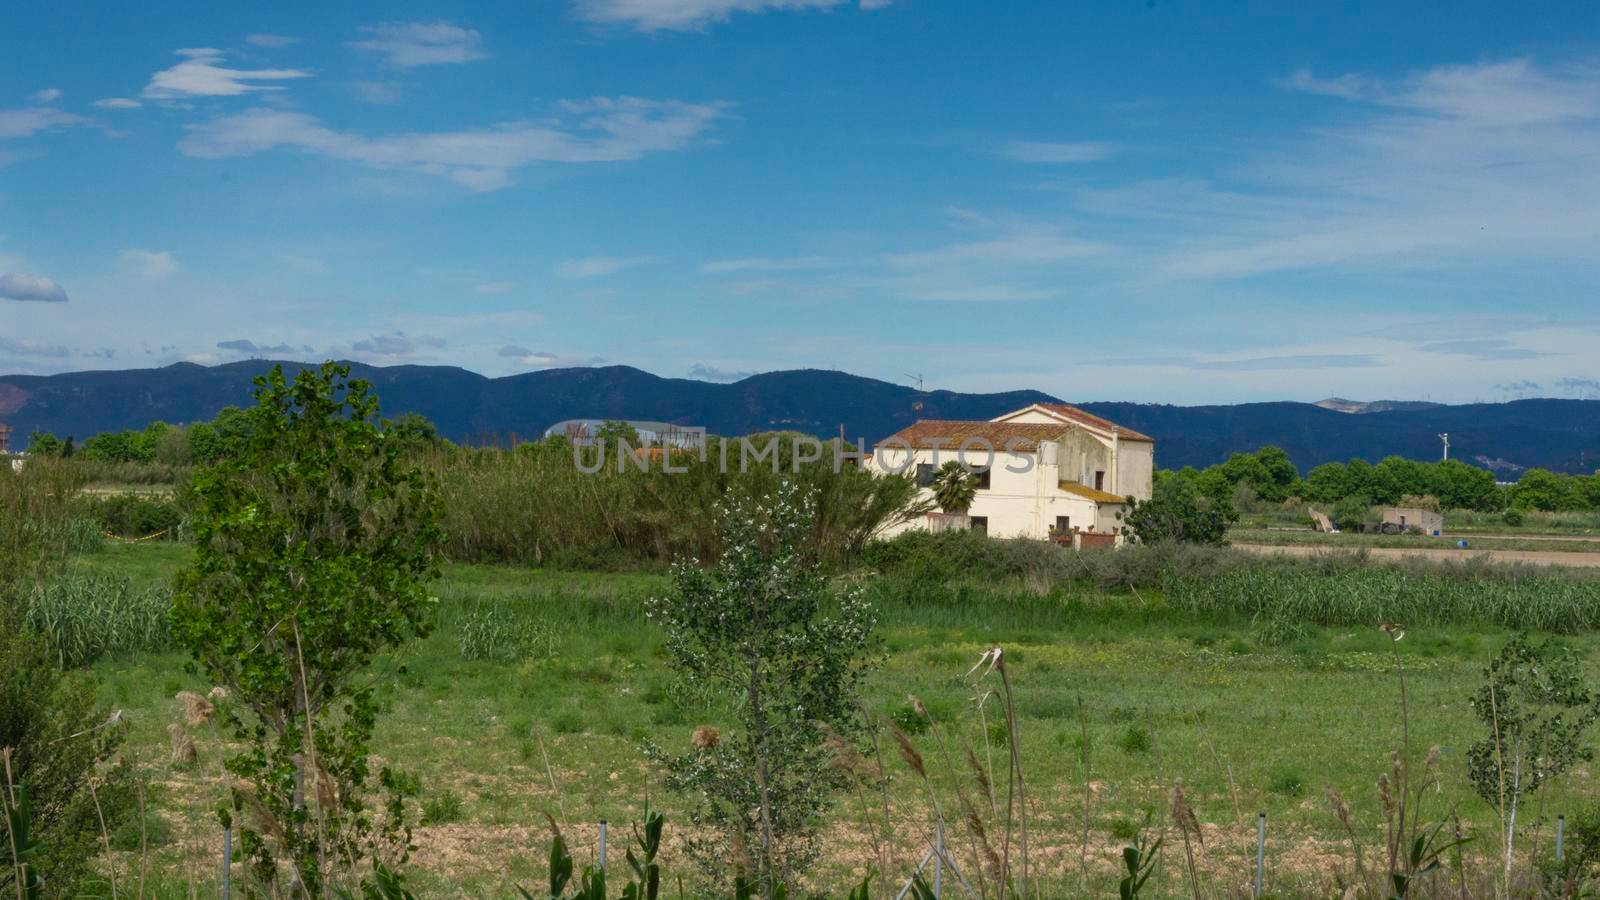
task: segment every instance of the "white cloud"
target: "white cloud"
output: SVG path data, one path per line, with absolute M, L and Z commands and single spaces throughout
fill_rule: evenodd
M 1018 162 L 1050 164 L 1066 164 L 1099 161 L 1111 157 L 1117 151 L 1113 144 L 1098 142 L 1060 142 L 1010 141 L 998 149 L 1001 155 Z
M 891 266 L 902 268 L 921 268 L 972 263 L 1006 265 L 1037 265 L 1050 264 L 1102 254 L 1109 249 L 1106 244 L 1072 237 L 1052 227 L 1039 225 L 1023 225 L 1007 228 L 994 237 L 949 245 L 931 250 L 886 255 L 884 259 Z
M 54 281 L 46 277 L 17 272 L 8 272 L 0 275 L 0 299 L 17 301 L 66 302 L 68 297 L 65 291 Z
M 261 345 L 247 339 L 219 341 L 215 348 L 242 354 L 255 356 L 270 354 L 291 354 L 295 352 L 295 348 L 285 343 L 274 345 Z
M 606 360 L 599 357 L 554 353 L 542 351 L 530 351 L 525 348 L 513 346 L 507 346 L 500 349 L 498 354 L 502 357 L 513 359 L 520 365 L 530 369 L 548 369 L 590 367 L 605 364 Z
M 487 54 L 482 48 L 482 39 L 479 32 L 445 22 L 388 23 L 362 28 L 368 38 L 351 43 L 351 47 L 381 55 L 389 64 L 406 68 L 434 64 L 463 63 L 487 58 Z
M 707 261 L 701 265 L 701 271 L 708 274 L 718 274 L 796 271 L 823 268 L 833 265 L 837 262 L 831 258 L 822 256 L 809 256 L 793 258 L 750 257 Z
M 155 280 L 169 277 L 178 271 L 179 267 L 171 251 L 154 251 L 139 249 L 123 250 L 119 255 L 120 262 L 131 272 L 141 278 Z
M 624 270 L 661 262 L 660 257 L 648 256 L 616 257 L 606 256 L 596 256 L 562 261 L 556 267 L 557 274 L 564 278 L 573 279 L 584 279 L 611 275 Z
M 134 109 L 142 107 L 143 104 L 137 100 L 129 98 L 106 98 L 94 102 L 93 104 L 96 108 L 117 110 L 120 109 Z
M 1077 192 L 1078 208 L 1136 236 L 1143 279 L 1155 282 L 1234 279 L 1287 271 L 1372 272 L 1408 268 L 1453 269 L 1511 261 L 1533 264 L 1559 259 L 1586 262 L 1600 238 L 1600 67 L 1539 67 L 1527 59 L 1467 66 L 1443 66 L 1388 81 L 1359 74 L 1320 79 L 1302 71 L 1282 82 L 1286 87 L 1333 98 L 1341 104 L 1334 118 L 1230 168 L 1218 181 L 1155 181 Z
M 259 47 L 276 49 L 286 47 L 298 43 L 300 39 L 295 37 L 270 33 L 257 33 L 248 35 L 245 39 L 247 43 Z
M 204 96 L 236 96 L 254 92 L 283 90 L 282 86 L 255 82 L 289 80 L 309 77 L 310 72 L 294 69 L 268 69 L 246 70 L 229 69 L 222 65 L 225 55 L 223 51 L 211 48 L 194 48 L 174 51 L 185 60 L 170 68 L 156 72 L 141 95 L 148 99 L 173 99 Z
M 0 139 L 26 138 L 47 130 L 89 124 L 89 119 L 46 106 L 29 106 L 11 110 L 0 110 Z
M 490 282 L 477 284 L 474 288 L 477 294 L 488 295 L 500 295 L 509 293 L 517 289 L 518 285 L 514 282 L 502 281 L 500 282 Z
M 60 89 L 54 88 L 49 88 L 38 91 L 29 97 L 29 103 L 42 105 L 54 103 L 62 97 L 63 93 Z
M 558 107 L 565 119 L 506 123 L 480 130 L 371 137 L 330 129 L 313 117 L 303 113 L 261 108 L 191 127 L 178 146 L 186 155 L 209 158 L 241 157 L 284 146 L 382 169 L 399 169 L 446 177 L 473 190 L 490 191 L 510 185 L 514 170 L 540 162 L 584 163 L 633 160 L 649 153 L 679 150 L 690 145 L 722 112 L 722 104 L 695 104 L 624 97 L 562 102 Z
M 727 21 L 734 13 L 758 13 L 773 10 L 823 9 L 849 5 L 851 0 L 574 0 L 575 11 L 581 18 L 595 23 L 626 25 L 641 31 L 698 29 L 710 24 Z M 892 0 L 860 0 L 859 7 L 864 10 L 878 9 L 889 5 Z

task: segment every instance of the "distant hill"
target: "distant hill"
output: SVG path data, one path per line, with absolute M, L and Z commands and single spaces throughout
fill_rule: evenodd
M 475 442 L 541 434 L 549 425 L 568 418 L 636 418 L 702 426 L 728 436 L 781 428 L 832 437 L 842 424 L 848 437 L 879 440 L 919 418 L 980 419 L 1055 397 L 1031 390 L 986 394 L 927 391 L 835 371 L 801 370 L 764 373 L 730 384 L 663 378 L 626 366 L 546 370 L 493 379 L 455 367 L 353 365 L 354 374 L 374 382 L 387 415 L 415 412 L 427 417 L 451 440 Z M 1282 446 L 1303 470 L 1322 462 L 1358 458 L 1376 461 L 1388 455 L 1438 459 L 1441 431 L 1450 433 L 1453 456 L 1491 468 L 1508 480 L 1529 466 L 1584 473 L 1600 468 L 1600 401 L 1522 400 L 1505 403 L 1454 406 L 1396 401 L 1363 404 L 1359 415 L 1331 409 L 1322 404 L 1285 402 L 1186 407 L 1112 402 L 1078 402 L 1083 408 L 1155 437 L 1160 467 L 1206 466 L 1268 443 Z M 184 363 L 156 369 L 0 377 L 0 420 L 13 425 L 13 443 L 23 443 L 35 428 L 81 439 L 103 431 L 142 427 L 152 421 L 186 422 L 210 419 L 223 406 L 249 403 L 251 379 L 274 363 L 254 360 L 209 367 Z M 305 364 L 285 362 L 286 369 L 297 370 Z

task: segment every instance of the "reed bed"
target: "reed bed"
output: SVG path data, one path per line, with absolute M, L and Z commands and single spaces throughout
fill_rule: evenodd
M 136 587 L 127 579 L 103 576 L 71 576 L 36 585 L 25 600 L 24 619 L 27 625 L 45 638 L 62 668 L 83 667 L 105 656 L 165 649 L 172 645 L 167 615 L 171 605 L 171 592 L 167 588 L 150 586 Z

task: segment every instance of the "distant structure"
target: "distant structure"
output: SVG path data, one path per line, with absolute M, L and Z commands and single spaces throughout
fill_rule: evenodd
M 986 421 L 920 420 L 878 443 L 866 465 L 871 472 L 913 474 L 923 489 L 920 496 L 931 500 L 934 476 L 941 464 L 964 455 L 968 466 L 989 468 L 978 473 L 975 499 L 965 513 L 935 512 L 887 530 L 885 535 L 916 528 L 935 531 L 965 529 L 1000 537 L 1047 538 L 1079 546 L 1112 546 L 1120 540 L 1121 520 L 1130 499 L 1148 500 L 1152 493 L 1154 441 L 1151 437 L 1065 404 L 1041 402 Z
M 602 426 L 609 421 L 621 421 L 634 429 L 644 445 L 654 447 L 668 447 L 690 450 L 698 450 L 705 445 L 706 431 L 704 427 L 679 425 L 665 422 L 642 420 L 568 419 L 550 426 L 544 433 L 544 437 L 563 436 L 576 445 L 585 446 L 591 444 Z
M 1382 533 L 1389 534 L 1421 534 L 1437 536 L 1443 533 L 1443 517 L 1440 512 L 1414 507 L 1383 507 L 1382 512 L 1382 521 L 1378 528 Z
M 9 452 L 8 442 L 11 431 L 10 426 L 0 421 L 0 456 Z
M 1443 460 L 1448 461 L 1449 457 L 1450 441 L 1448 433 L 1442 433 L 1437 436 L 1441 439 L 1443 446 Z

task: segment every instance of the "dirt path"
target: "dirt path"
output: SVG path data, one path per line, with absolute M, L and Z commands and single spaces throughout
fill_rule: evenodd
M 1459 549 L 1452 547 L 1399 548 L 1385 547 L 1363 547 L 1374 558 L 1418 558 L 1462 561 L 1476 557 L 1486 557 L 1495 562 L 1519 562 L 1543 565 L 1556 565 L 1574 567 L 1600 567 L 1600 552 L 1532 550 L 1511 550 Z M 1291 545 L 1276 545 L 1241 543 L 1236 542 L 1232 546 L 1251 552 L 1268 555 L 1279 553 L 1297 556 L 1311 556 L 1329 551 L 1349 548 L 1332 545 L 1303 544 Z

